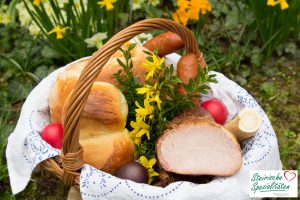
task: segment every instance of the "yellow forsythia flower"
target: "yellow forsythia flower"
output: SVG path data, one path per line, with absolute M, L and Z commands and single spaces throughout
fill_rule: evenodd
M 143 87 L 139 88 L 136 89 L 138 95 L 139 94 L 144 94 L 146 95 L 146 99 L 149 103 L 154 102 L 156 102 L 157 105 L 159 110 L 161 110 L 161 105 L 162 101 L 160 99 L 159 95 L 159 91 L 156 91 L 157 89 L 158 84 L 156 83 L 155 82 L 154 86 L 148 85 L 149 84 L 144 84 Z
M 113 3 L 114 3 L 118 0 L 102 0 L 98 2 L 98 6 L 99 4 L 101 8 L 105 6 L 107 11 L 109 11 L 113 9 L 114 8 Z
M 33 0 L 33 5 L 38 6 L 40 5 L 42 0 Z
M 149 95 L 150 93 L 151 91 L 152 93 L 152 88 L 153 86 L 146 84 L 144 84 L 143 87 L 139 88 L 136 89 L 138 95 L 139 94 L 145 94 Z
M 138 101 L 135 101 L 136 109 L 135 108 L 136 117 L 136 121 L 130 121 L 130 125 L 133 129 L 129 134 L 135 144 L 140 145 L 141 143 L 141 139 L 145 134 L 150 141 L 150 126 L 151 122 L 154 118 L 154 112 L 156 108 L 151 102 L 155 102 L 159 110 L 161 110 L 161 105 L 162 101 L 160 100 L 158 84 L 156 82 L 153 86 L 145 83 L 141 87 L 136 89 L 138 95 L 139 94 L 146 95 L 142 105 L 139 104 Z M 165 59 L 160 59 L 157 55 L 153 54 L 147 61 L 143 63 L 144 67 L 148 70 L 146 80 L 154 76 L 155 71 L 161 69 Z
M 139 94 L 146 94 L 146 99 L 148 99 L 154 95 L 154 93 L 157 89 L 157 84 L 156 82 L 154 86 L 153 86 L 146 84 L 143 85 L 143 87 L 139 88 L 136 89 L 138 95 Z
M 145 107 L 140 106 L 138 102 L 136 100 L 135 105 L 139 108 L 135 109 L 137 116 L 139 116 L 143 118 L 145 120 L 148 115 L 149 115 L 150 119 L 151 117 L 152 112 L 153 114 L 154 108 L 151 104 L 150 106 L 150 103 L 148 99 L 144 99 L 144 105 Z
M 140 164 L 141 164 L 147 169 L 149 178 L 148 183 L 149 185 L 153 181 L 153 177 L 158 176 L 160 175 L 158 173 L 154 171 L 153 167 L 157 161 L 156 158 L 151 158 L 149 161 L 145 156 L 141 156 L 139 159 Z
M 150 126 L 143 121 L 142 117 L 137 116 L 136 119 L 136 121 L 132 121 L 131 120 L 130 125 L 133 129 L 129 134 L 133 140 L 134 143 L 138 145 L 142 142 L 141 141 L 142 136 L 146 134 L 146 135 L 149 141 L 150 137 L 150 131 L 149 133 Z
M 153 54 L 151 58 L 152 58 L 152 61 L 146 60 L 147 61 L 143 63 L 143 65 L 148 71 L 146 78 L 146 80 L 148 80 L 153 77 L 155 71 L 161 69 L 161 66 L 164 62 L 164 58 L 161 59 L 157 56 Z
M 64 28 L 60 26 L 58 26 L 54 27 L 50 32 L 47 33 L 49 34 L 56 33 L 56 38 L 58 39 L 62 39 L 63 37 L 63 35 L 68 28 L 69 30 L 69 27 L 64 27 Z
M 156 94 L 155 96 L 149 99 L 149 102 L 156 102 L 157 105 L 159 110 L 161 110 L 161 105 L 162 101 L 160 99 L 159 94 Z

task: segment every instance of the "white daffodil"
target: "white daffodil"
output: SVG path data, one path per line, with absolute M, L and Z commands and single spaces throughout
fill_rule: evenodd
M 8 14 L 6 13 L 4 13 L 0 12 L 0 24 L 8 24 L 10 22 L 10 18 Z
M 33 21 L 32 21 L 28 27 L 29 32 L 33 35 L 36 36 L 38 36 L 41 30 L 40 29 L 38 25 Z
M 140 34 L 137 36 L 138 40 L 142 42 L 143 44 L 152 38 L 153 38 L 153 35 L 150 33 L 145 34 L 147 33 L 141 33 L 143 34 Z
M 146 2 L 144 1 L 146 0 L 133 0 L 132 10 L 133 8 L 133 10 L 137 10 L 141 8 L 142 3 Z
M 63 21 L 67 21 L 67 12 L 65 10 L 61 10 L 61 14 L 63 19 L 65 20 Z M 61 20 L 60 18 L 61 25 L 62 24 L 63 24 Z
M 7 5 L 2 5 L 0 8 L 0 24 L 8 24 L 10 21 L 10 16 L 8 14 L 7 9 L 8 9 Z
M 45 9 L 47 16 L 51 19 L 53 18 L 50 16 L 54 15 L 54 11 L 53 10 L 50 2 L 48 1 L 47 1 L 43 3 L 43 5 Z
M 4 4 L 1 6 L 0 7 L 0 11 L 7 11 L 8 9 L 8 5 Z
M 24 2 L 21 2 L 16 5 L 16 9 L 19 17 L 18 16 L 21 26 L 25 26 L 25 27 L 29 26 L 30 22 L 31 24 L 32 19 L 26 8 L 24 4 Z M 31 4 L 27 4 L 29 5 L 30 8 L 31 6 Z
M 63 9 L 61 8 L 63 8 L 65 4 L 69 3 L 69 0 L 60 0 L 58 1 L 57 1 L 59 8 Z
M 87 47 L 91 48 L 96 47 L 99 49 L 103 46 L 103 39 L 104 41 L 107 37 L 107 33 L 106 32 L 104 33 L 98 33 L 94 35 L 90 38 L 88 38 L 84 40 L 88 45 Z
M 160 0 L 148 0 L 147 3 L 152 5 L 153 6 L 157 6 L 160 2 Z

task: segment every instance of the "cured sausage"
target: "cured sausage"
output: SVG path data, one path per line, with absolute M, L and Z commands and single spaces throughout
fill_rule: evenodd
M 190 83 L 189 82 L 190 79 L 195 79 L 197 75 L 199 66 L 198 61 L 198 59 L 196 55 L 192 53 L 190 53 L 181 57 L 177 65 L 177 75 L 184 84 Z M 183 95 L 186 95 L 186 93 L 185 89 L 181 86 L 179 89 L 179 93 Z M 199 98 L 193 98 L 193 102 L 196 106 L 199 102 Z
M 174 52 L 184 47 L 184 44 L 180 36 L 172 32 L 165 32 L 167 33 L 163 33 L 153 38 L 146 42 L 143 46 L 151 51 L 158 50 L 158 56 L 162 57 L 166 55 Z

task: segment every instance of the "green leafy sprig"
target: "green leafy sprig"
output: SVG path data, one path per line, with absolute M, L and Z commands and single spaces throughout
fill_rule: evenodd
M 141 139 L 141 143 L 136 146 L 136 153 L 135 157 L 137 158 L 143 155 L 148 158 L 155 157 L 155 142 L 160 135 L 165 129 L 167 123 L 179 114 L 187 110 L 191 109 L 195 106 L 192 101 L 195 97 L 199 98 L 201 95 L 195 95 L 195 92 L 207 94 L 209 89 L 208 82 L 216 82 L 215 75 L 209 74 L 207 68 L 202 69 L 200 65 L 197 75 L 194 80 L 190 80 L 188 84 L 184 84 L 180 79 L 175 72 L 173 65 L 167 66 L 164 62 L 160 65 L 159 70 L 155 70 L 152 78 L 140 84 L 137 79 L 133 75 L 131 70 L 132 68 L 131 56 L 130 52 L 136 45 L 131 45 L 127 50 L 121 49 L 124 55 L 125 63 L 118 59 L 118 62 L 123 69 L 114 75 L 121 86 L 121 88 L 127 100 L 129 109 L 127 128 L 131 131 L 130 122 L 135 121 L 136 111 L 136 106 L 135 101 L 142 105 L 146 95 L 137 93 L 137 89 L 147 85 L 153 87 L 157 84 L 155 92 L 159 92 L 159 97 L 161 101 L 161 109 L 159 109 L 157 104 L 153 102 L 149 103 L 155 108 L 150 119 L 150 118 L 145 119 L 145 122 L 151 127 L 149 128 L 150 136 L 149 140 L 145 134 Z M 152 52 L 144 51 L 144 53 L 148 55 L 147 59 L 149 62 L 153 62 L 153 55 L 157 57 L 157 51 Z M 179 89 L 182 85 L 186 91 L 186 95 L 179 94 Z M 144 75 L 146 76 L 148 72 Z
M 122 91 L 126 98 L 128 104 L 129 110 L 128 114 L 127 121 L 128 122 L 132 121 L 135 117 L 135 110 L 130 108 L 135 108 L 135 101 L 142 102 L 142 97 L 141 97 L 136 93 L 136 89 L 142 86 L 140 84 L 138 81 L 133 75 L 131 70 L 133 66 L 131 59 L 131 53 L 130 53 L 133 48 L 135 48 L 136 44 L 131 44 L 126 51 L 126 49 L 119 48 L 121 49 L 119 50 L 123 53 L 125 60 L 124 62 L 118 58 L 117 61 L 119 64 L 123 69 L 124 70 L 119 70 L 115 75 L 114 73 L 114 78 L 118 81 L 121 86 L 120 89 Z M 129 123 L 127 123 L 126 127 L 129 128 Z

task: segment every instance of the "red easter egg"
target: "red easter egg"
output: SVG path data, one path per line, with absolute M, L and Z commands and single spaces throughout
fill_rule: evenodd
M 41 135 L 42 139 L 55 148 L 60 149 L 62 148 L 63 128 L 61 123 L 54 123 L 46 126 L 42 131 Z
M 217 99 L 211 99 L 206 101 L 201 104 L 201 107 L 208 111 L 214 119 L 216 123 L 223 125 L 225 123 L 227 116 L 227 110 L 225 106 L 222 102 Z

